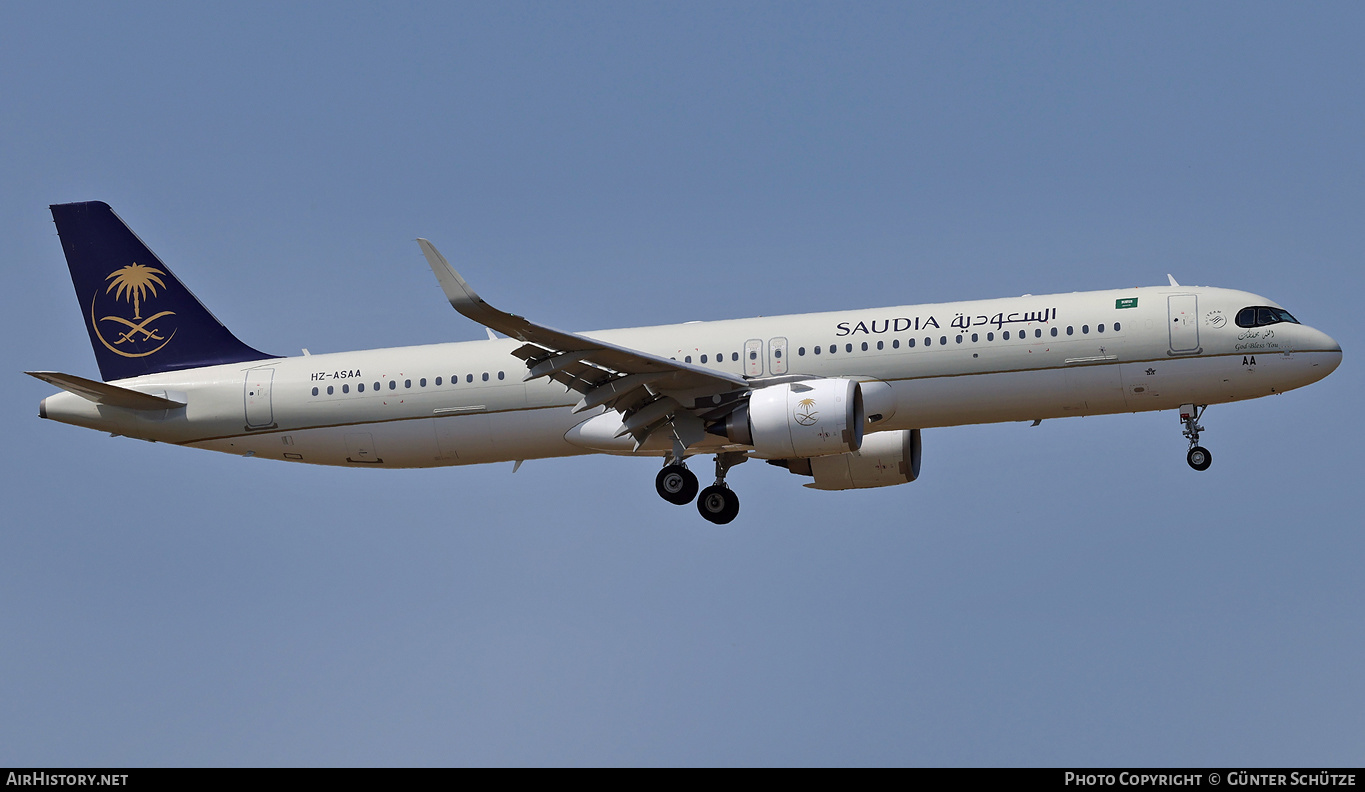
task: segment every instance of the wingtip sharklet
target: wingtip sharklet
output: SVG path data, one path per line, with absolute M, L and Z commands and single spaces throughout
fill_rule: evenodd
M 424 238 L 418 238 L 417 241 L 427 261 L 451 304 L 459 310 L 462 304 L 469 305 L 477 305 L 484 302 L 479 296 L 449 263 L 430 241 Z

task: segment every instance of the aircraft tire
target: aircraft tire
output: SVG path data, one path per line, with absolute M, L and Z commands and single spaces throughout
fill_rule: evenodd
M 739 511 L 739 500 L 736 494 L 727 487 L 720 485 L 713 485 L 703 489 L 697 501 L 698 511 L 704 519 L 715 524 L 727 524 L 734 520 Z
M 1207 470 L 1211 466 L 1212 457 L 1211 453 L 1202 447 L 1196 446 L 1189 450 L 1187 457 L 1187 462 L 1194 470 L 1201 471 Z
M 698 492 L 699 484 L 697 477 L 692 472 L 682 465 L 670 465 L 663 468 L 656 477 L 656 490 L 663 499 L 676 505 L 684 505 L 692 501 Z

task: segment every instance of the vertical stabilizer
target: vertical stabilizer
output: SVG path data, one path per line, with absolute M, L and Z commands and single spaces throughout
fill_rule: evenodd
M 242 343 L 188 290 L 170 270 L 104 202 L 84 202 L 50 206 L 68 264 L 77 298 L 103 380 L 108 381 L 167 371 L 274 358 Z

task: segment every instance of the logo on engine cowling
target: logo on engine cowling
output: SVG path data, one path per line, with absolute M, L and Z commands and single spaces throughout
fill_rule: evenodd
M 795 420 L 802 426 L 810 426 L 814 424 L 818 421 L 818 412 L 815 410 L 816 402 L 813 398 L 806 398 L 798 402 L 794 415 Z

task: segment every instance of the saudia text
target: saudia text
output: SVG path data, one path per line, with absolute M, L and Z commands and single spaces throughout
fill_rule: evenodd
M 836 325 L 837 336 L 868 334 L 896 333 L 926 329 L 941 329 L 941 324 L 934 315 L 924 317 L 894 317 L 854 322 L 841 322 Z M 965 330 L 973 327 L 993 326 L 998 331 L 1006 324 L 1023 323 L 1046 323 L 1056 319 L 1057 308 L 1048 308 L 1037 311 L 998 313 L 993 316 L 957 313 L 947 324 L 951 327 Z

